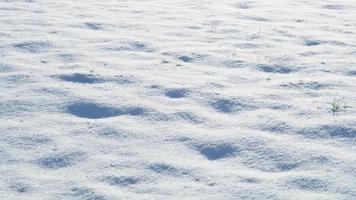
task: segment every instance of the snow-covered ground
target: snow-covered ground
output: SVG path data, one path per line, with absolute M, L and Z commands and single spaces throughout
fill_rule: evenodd
M 356 2 L 352 0 L 254 0 L 250 1 L 202 0 L 0 0 L 0 200 L 48 200 L 185 199 L 224 200 L 233 199 L 356 199 Z

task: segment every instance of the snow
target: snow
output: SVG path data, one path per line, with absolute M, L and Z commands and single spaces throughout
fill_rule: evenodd
M 254 1 L 172 0 L 105 0 L 70 1 L 38 0 L 0 0 L 0 199 L 96 200 L 143 199 L 356 199 L 356 3 L 351 0 L 320 0 L 312 1 L 292 0 Z

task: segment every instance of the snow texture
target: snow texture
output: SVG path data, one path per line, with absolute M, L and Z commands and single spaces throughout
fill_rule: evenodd
M 182 199 L 186 200 L 287 199 L 356 199 L 356 2 L 352 0 L 269 0 L 238 1 L 218 0 L 76 0 L 0 0 L 0 199 L 9 200 L 99 200 Z

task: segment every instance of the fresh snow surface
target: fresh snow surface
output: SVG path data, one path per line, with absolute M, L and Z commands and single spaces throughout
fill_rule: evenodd
M 0 0 L 0 200 L 142 200 L 182 199 L 187 200 L 290 199 L 356 199 L 356 2 L 352 0 L 259 0 L 245 1 L 231 0 Z

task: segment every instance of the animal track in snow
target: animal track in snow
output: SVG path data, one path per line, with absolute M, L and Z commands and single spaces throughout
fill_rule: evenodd
M 56 55 L 57 58 L 62 61 L 68 63 L 72 63 L 78 60 L 81 56 L 80 54 L 68 53 L 60 53 Z
M 258 145 L 243 147 L 242 151 L 244 151 L 244 155 L 241 155 L 240 157 L 245 166 L 263 171 L 270 172 L 286 172 L 295 169 L 304 164 L 304 162 L 300 160 L 296 155 L 295 157 L 292 153 L 286 152 L 280 152 L 277 150 L 264 145 L 256 144 Z M 256 157 L 255 161 L 247 158 L 252 155 Z
M 38 165 L 43 168 L 52 169 L 57 169 L 69 167 L 73 166 L 78 163 L 82 161 L 86 158 L 86 155 L 84 153 L 80 152 L 73 152 L 71 153 L 60 153 L 48 155 L 43 157 L 38 160 Z
M 93 127 L 90 127 L 90 131 L 91 131 L 96 135 L 100 136 L 101 137 L 113 139 L 113 138 L 118 139 L 123 139 L 127 138 L 130 133 L 131 132 L 120 129 L 104 125 L 100 125 L 100 124 Z
M 127 186 L 134 185 L 140 182 L 140 179 L 136 178 L 137 177 L 123 176 L 107 176 L 103 178 L 101 178 L 102 181 L 107 183 L 111 185 L 118 186 Z
M 305 45 L 308 46 L 318 46 L 319 45 L 327 43 L 325 41 L 317 40 L 311 40 L 309 39 L 305 41 Z
M 281 84 L 282 87 L 285 87 L 293 89 L 305 89 L 318 90 L 325 89 L 331 86 L 330 84 L 321 83 L 316 81 L 304 82 L 305 81 L 301 82 L 302 81 L 298 82 L 293 82 Z
M 102 28 L 102 24 L 99 23 L 89 22 L 84 24 L 85 26 L 86 27 L 93 30 L 101 30 Z
M 176 177 L 185 176 L 189 175 L 189 171 L 188 171 L 184 169 L 178 168 L 165 163 L 156 163 L 152 164 L 147 168 L 154 172 L 158 174 L 167 175 Z
M 26 184 L 21 183 L 17 182 L 18 183 L 14 183 L 10 185 L 10 188 L 14 191 L 18 193 L 25 193 L 30 192 L 30 187 Z
M 117 75 L 113 76 L 102 76 L 93 74 L 83 73 L 69 73 L 67 74 L 62 74 L 54 76 L 54 77 L 58 77 L 60 80 L 69 82 L 85 84 L 96 84 L 100 83 L 109 82 L 116 83 L 122 85 L 128 84 L 132 84 L 136 82 L 135 78 L 130 76 Z
M 292 178 L 291 180 L 287 181 L 287 184 L 292 187 L 294 187 L 298 189 L 313 191 L 318 191 L 327 189 L 328 185 L 328 183 L 322 180 L 315 178 L 300 177 L 298 178 Z
M 204 122 L 204 119 L 201 118 L 190 112 L 179 112 L 172 114 L 179 119 L 195 124 L 199 124 Z
M 32 41 L 30 42 L 26 42 L 14 44 L 13 46 L 18 49 L 25 52 L 32 53 L 38 53 L 44 51 L 53 46 L 53 45 L 48 42 L 36 41 Z
M 247 104 L 241 102 L 235 99 L 229 99 L 224 98 L 220 99 L 217 99 L 212 102 L 211 101 L 211 106 L 217 111 L 225 113 L 231 113 L 239 111 L 247 110 L 251 110 L 253 107 Z
M 10 137 L 6 139 L 7 143 L 21 149 L 32 149 L 37 148 L 41 146 L 50 144 L 52 141 L 52 140 L 46 137 L 45 137 L 33 135 L 31 137 L 27 136 L 14 137 Z
M 154 48 L 150 47 L 146 44 L 142 42 L 136 41 L 133 41 L 129 42 L 125 42 L 121 44 L 115 45 L 116 44 L 111 44 L 108 46 L 104 47 L 105 50 L 109 51 L 126 52 L 124 51 L 135 52 L 154 52 L 155 50 Z
M 168 97 L 177 99 L 178 98 L 182 98 L 187 96 L 188 94 L 189 96 L 190 91 L 186 89 L 170 89 L 166 91 L 165 94 Z
M 310 128 L 304 128 L 298 131 L 296 132 L 309 138 L 331 138 L 352 139 L 356 139 L 356 131 L 355 124 L 348 124 L 346 123 L 341 125 L 337 124 L 333 124 L 321 125 Z
M 239 9 L 250 9 L 254 8 L 254 7 L 253 3 L 255 2 L 249 1 L 244 1 L 242 2 L 237 4 L 236 7 Z
M 232 144 L 223 142 L 212 142 L 208 143 L 200 144 L 196 145 L 196 149 L 204 156 L 209 160 L 217 160 L 225 158 L 232 157 L 238 154 L 240 150 Z
M 67 195 L 69 196 L 76 197 L 81 200 L 109 200 L 109 198 L 108 198 L 103 195 L 98 194 L 98 193 L 93 190 L 89 188 L 83 187 L 73 187 L 75 188 L 71 188 L 70 192 Z
M 86 84 L 100 83 L 104 82 L 104 80 L 92 74 L 85 74 L 79 73 L 76 73 L 72 74 L 63 74 L 58 76 L 61 80 L 70 82 L 79 83 L 88 83 Z
M 341 10 L 345 9 L 345 6 L 344 5 L 336 4 L 326 4 L 328 5 L 323 5 L 322 7 L 323 9 L 334 10 Z
M 137 116 L 141 116 L 146 115 L 147 111 L 147 109 L 140 107 L 136 106 L 118 107 L 112 107 L 98 104 L 89 102 L 75 102 L 77 103 L 70 104 L 67 108 L 67 112 L 78 117 L 91 119 L 95 119 L 106 118 L 124 115 Z
M 259 68 L 259 70 L 267 73 L 274 73 L 287 74 L 297 71 L 297 69 L 294 69 L 290 67 L 281 65 L 260 65 Z
M 184 62 L 190 62 L 194 60 L 192 57 L 186 56 L 182 56 L 178 57 L 178 59 Z

